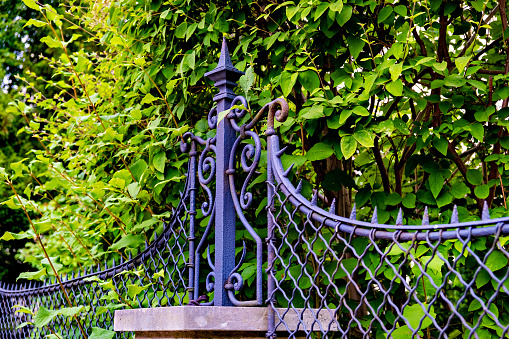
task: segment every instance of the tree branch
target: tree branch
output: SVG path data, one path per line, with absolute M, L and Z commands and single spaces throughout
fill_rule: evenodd
M 373 154 L 374 152 L 375 161 L 380 171 L 381 176 L 384 189 L 385 193 L 390 193 L 390 185 L 387 170 L 381 156 L 379 145 L 379 138 L 377 135 L 374 140 L 374 149 Z
M 453 156 L 453 160 L 457 167 L 460 172 L 464 178 L 466 184 L 469 188 L 473 197 L 477 202 L 479 208 L 482 208 L 482 201 L 478 198 L 476 196 L 474 191 L 475 189 L 475 185 L 473 185 L 469 182 L 468 181 L 466 175 L 468 169 L 458 154 L 455 149 L 455 147 L 452 142 L 448 142 L 448 150 Z

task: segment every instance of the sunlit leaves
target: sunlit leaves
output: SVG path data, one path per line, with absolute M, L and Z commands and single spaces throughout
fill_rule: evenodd
M 284 97 L 288 97 L 296 83 L 297 79 L 299 75 L 298 73 L 292 73 L 284 71 L 281 75 L 280 85 L 283 93 Z
M 467 56 L 469 57 L 461 57 L 457 58 L 454 60 L 456 67 L 461 74 L 470 60 L 471 58 L 471 56 Z
M 111 245 L 110 248 L 116 250 L 122 249 L 127 247 L 132 248 L 137 248 L 142 244 L 144 243 L 144 238 L 140 235 L 126 235 L 126 236 L 122 238 L 118 241 Z
M 83 306 L 77 307 L 73 307 L 63 308 L 56 310 L 52 310 L 48 309 L 41 305 L 38 310 L 33 319 L 35 327 L 41 328 L 45 326 L 50 323 L 53 319 L 59 315 L 67 316 L 67 317 L 76 315 L 85 310 Z
M 360 130 L 356 132 L 353 135 L 356 141 L 363 146 L 369 148 L 374 146 L 374 134 L 368 131 L 364 130 Z
M 37 10 L 40 10 L 40 6 L 35 2 L 37 1 L 31 0 L 23 0 L 23 1 L 27 7 Z
M 401 96 L 403 92 L 403 84 L 401 80 L 399 79 L 396 80 L 391 82 L 385 85 L 388 92 L 394 96 Z
M 115 332 L 110 330 L 94 327 L 93 326 L 91 336 L 90 334 L 89 339 L 111 339 L 115 336 Z
M 352 157 L 355 152 L 357 148 L 357 142 L 354 137 L 355 136 L 353 136 L 349 135 L 345 136 L 341 139 L 341 150 L 346 160 Z
M 241 76 L 238 82 L 243 91 L 245 96 L 247 97 L 249 92 L 249 91 L 253 85 L 255 80 L 254 67 L 250 66 L 246 71 L 244 75 Z

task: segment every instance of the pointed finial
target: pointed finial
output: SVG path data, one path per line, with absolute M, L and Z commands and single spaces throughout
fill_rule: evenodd
M 219 89 L 219 93 L 215 95 L 213 100 L 216 101 L 226 98 L 234 99 L 236 96 L 232 89 L 237 86 L 236 82 L 244 73 L 235 68 L 232 63 L 225 38 L 223 36 L 223 39 L 220 57 L 216 68 L 209 72 L 204 75 L 216 83 L 213 85 Z
M 488 205 L 486 201 L 484 201 L 482 213 L 482 217 L 481 215 L 482 220 L 489 220 L 490 218 L 489 210 Z
M 312 205 L 315 206 L 317 205 L 318 197 L 318 191 L 317 189 L 313 196 L 311 202 Z
M 396 221 L 396 225 L 403 225 L 403 218 L 402 209 L 400 208 L 398 212 L 398 215 Z
M 104 263 L 105 271 L 108 267 L 108 264 L 106 258 L 105 261 L 105 265 Z
M 279 158 L 283 157 L 282 156 L 285 152 L 287 148 L 287 146 L 285 146 L 285 147 L 279 150 L 276 154 L 277 157 Z
M 144 244 L 145 242 L 145 251 L 147 249 L 149 245 L 148 244 L 147 240 L 145 240 Z
M 129 252 L 128 257 L 129 260 L 133 259 L 132 258 L 132 254 L 133 253 Z
M 112 267 L 114 268 L 116 266 L 115 263 L 115 258 L 113 258 L 112 261 Z
M 456 203 L 453 208 L 451 219 L 451 224 L 458 223 L 459 223 L 459 220 L 457 207 Z
M 296 194 L 300 194 L 302 190 L 302 179 L 301 179 L 298 184 L 295 190 Z
M 335 214 L 336 212 L 336 200 L 334 197 L 333 200 L 331 204 L 329 212 L 332 214 Z
M 426 205 L 424 212 L 422 221 L 422 225 L 425 226 L 429 225 L 429 219 L 428 208 Z
M 296 163 L 292 163 L 288 169 L 283 173 L 283 176 L 287 178 L 288 176 L 292 170 L 295 164 Z
M 373 212 L 372 218 L 371 219 L 371 223 L 374 224 L 378 224 L 377 208 L 375 205 Z
M 354 220 L 356 220 L 356 203 L 353 204 L 353 205 L 349 219 Z

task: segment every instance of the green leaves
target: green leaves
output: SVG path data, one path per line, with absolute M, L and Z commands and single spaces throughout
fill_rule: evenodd
M 305 119 L 309 119 L 311 120 L 320 118 L 324 116 L 323 109 L 325 108 L 321 105 L 315 105 L 313 106 L 304 108 L 300 113 L 300 118 Z
M 342 27 L 349 21 L 352 15 L 353 8 L 349 5 L 344 5 L 343 8 L 340 13 L 336 13 L 336 20 L 338 24 Z
M 299 81 L 302 85 L 307 91 L 312 92 L 316 89 L 321 87 L 319 78 L 315 71 L 309 70 L 307 70 L 299 73 L 298 76 Z
M 357 59 L 362 50 L 363 50 L 365 43 L 363 40 L 354 36 L 349 35 L 347 38 L 347 42 L 348 48 L 351 54 L 354 59 Z
M 462 73 L 467 65 L 471 58 L 471 56 L 467 56 L 469 57 L 461 57 L 457 58 L 454 60 L 456 67 L 460 73 Z
M 162 173 L 164 173 L 166 160 L 166 152 L 162 151 L 154 155 L 153 161 L 153 165 L 156 170 Z
M 183 57 L 182 62 L 183 66 L 186 66 L 191 69 L 195 69 L 195 64 L 196 54 L 194 50 L 191 53 L 185 54 L 184 59 Z
M 436 136 L 433 140 L 433 144 L 437 150 L 445 156 L 447 156 L 448 145 L 448 141 L 444 138 L 437 138 Z
M 431 305 L 429 312 L 428 309 L 429 305 L 425 304 L 424 305 L 425 308 L 418 304 L 415 304 L 410 306 L 406 306 L 403 312 L 403 315 L 407 320 L 409 324 L 414 330 L 418 328 L 422 318 L 423 320 L 420 329 L 424 329 L 428 327 L 432 324 L 432 319 L 426 316 L 424 310 L 429 313 L 432 318 L 435 318 L 436 315 L 434 311 L 434 307 Z
M 347 159 L 351 158 L 354 154 L 357 148 L 357 142 L 353 136 L 349 135 L 343 137 L 340 144 L 341 150 L 345 159 Z
M 94 327 L 93 326 L 91 336 L 90 334 L 89 339 L 113 339 L 115 335 L 115 332 L 110 330 Z
M 468 169 L 466 175 L 468 182 L 472 184 L 473 185 L 479 185 L 482 183 L 483 179 L 482 173 L 478 170 L 474 169 Z
M 16 280 L 21 279 L 35 280 L 39 280 L 42 277 L 47 275 L 46 268 L 44 268 L 40 270 L 35 272 L 26 272 L 20 273 L 20 274 Z
M 402 96 L 403 90 L 403 82 L 399 79 L 396 80 L 389 83 L 385 85 L 388 92 L 394 96 Z
M 391 66 L 390 65 L 389 71 L 391 75 L 391 78 L 393 82 L 397 80 L 401 74 L 402 70 L 402 63 L 398 63 Z
M 29 232 L 25 233 L 26 232 L 19 233 L 5 232 L 1 238 L 0 239 L 1 240 L 6 241 L 13 240 L 17 240 L 29 238 L 33 238 L 35 236 Z
M 110 249 L 115 250 L 119 250 L 125 248 L 138 248 L 143 244 L 145 240 L 142 235 L 136 235 L 128 234 L 110 246 Z
M 314 19 L 315 21 L 322 16 L 322 15 L 329 7 L 330 3 L 326 2 L 321 2 L 317 7 L 314 15 Z
M 56 316 L 60 315 L 67 316 L 67 317 L 76 315 L 84 311 L 84 307 L 82 306 L 78 307 L 74 307 L 62 308 L 58 310 L 50 310 L 44 307 L 45 306 L 40 306 L 38 310 L 33 319 L 35 327 L 41 328 L 49 324 Z
M 374 137 L 375 137 L 373 133 L 365 130 L 360 130 L 356 132 L 353 135 L 356 141 L 363 146 L 369 148 L 374 146 Z
M 38 28 L 43 27 L 47 25 L 47 23 L 34 19 L 31 19 L 27 21 L 27 22 L 23 27 L 29 26 L 33 26 L 31 25 L 38 27 Z
M 443 177 L 441 173 L 437 171 L 433 171 L 435 172 L 430 173 L 429 180 L 429 186 L 434 198 L 436 199 L 440 193 L 443 187 L 444 181 Z
M 158 99 L 159 98 L 154 97 L 151 93 L 147 93 L 144 97 L 140 103 L 141 105 L 145 104 L 149 104 Z
M 337 0 L 337 1 L 330 4 L 330 10 L 336 12 L 341 12 L 343 8 L 343 0 Z
M 385 21 L 393 12 L 393 8 L 390 6 L 384 6 L 380 11 L 377 18 L 377 23 L 379 23 L 379 24 Z
M 501 251 L 495 250 L 487 257 L 486 262 L 486 266 L 493 272 L 497 271 L 508 266 L 508 259 Z
M 280 84 L 284 97 L 288 97 L 296 83 L 297 79 L 299 75 L 298 73 L 292 73 L 284 71 L 281 73 Z
M 488 197 L 489 193 L 489 187 L 486 185 L 482 185 L 475 187 L 474 192 L 476 196 L 480 199 L 485 199 Z
M 328 145 L 324 143 L 319 143 L 315 145 L 306 153 L 306 158 L 311 161 L 323 160 L 331 156 L 334 152 L 332 148 Z
M 41 42 L 43 42 L 47 44 L 49 48 L 62 48 L 62 46 L 61 42 L 53 38 L 46 36 L 41 39 Z
M 254 82 L 255 78 L 254 70 L 253 66 L 250 66 L 246 71 L 244 75 L 241 76 L 238 82 L 242 89 L 246 97 L 248 96 L 248 93 L 252 86 Z
M 23 3 L 28 7 L 38 11 L 40 10 L 40 6 L 36 4 L 37 3 L 33 0 L 23 0 Z
M 446 86 L 455 87 L 461 87 L 466 84 L 466 79 L 459 75 L 449 75 L 444 78 L 444 83 Z

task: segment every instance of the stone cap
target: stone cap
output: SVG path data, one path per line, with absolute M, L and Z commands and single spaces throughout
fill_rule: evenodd
M 114 330 L 120 332 L 132 331 L 137 333 L 161 331 L 168 332 L 199 331 L 266 332 L 268 328 L 268 307 L 234 307 L 212 306 L 176 306 L 174 307 L 164 307 L 137 309 L 116 310 L 114 317 Z M 321 331 L 320 325 L 325 331 L 338 331 L 337 322 L 333 321 L 333 310 L 323 309 L 319 311 L 315 309 L 295 309 L 277 308 L 276 321 L 277 326 L 276 331 Z M 279 317 L 284 319 L 285 324 L 278 324 Z

